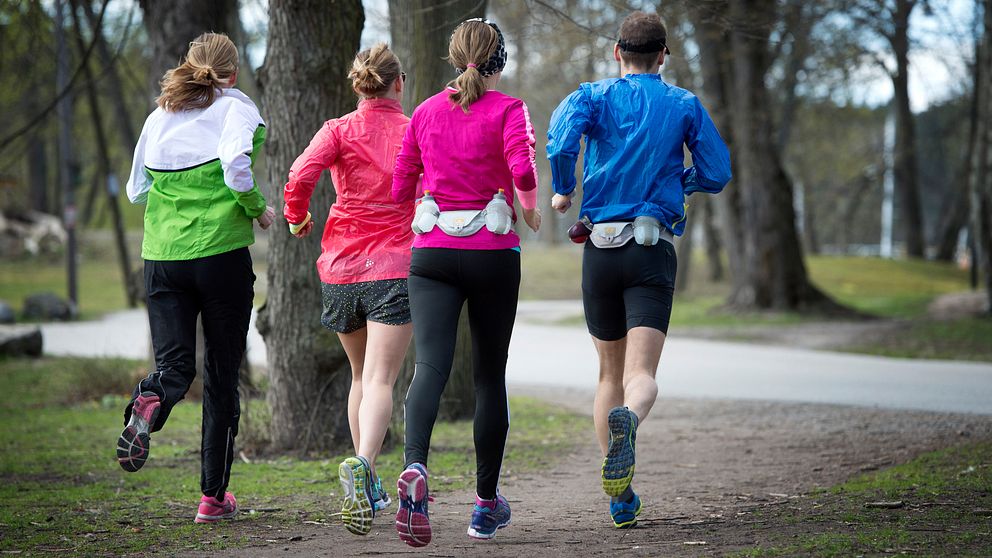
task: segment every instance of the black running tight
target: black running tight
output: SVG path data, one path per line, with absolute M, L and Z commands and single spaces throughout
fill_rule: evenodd
M 416 351 L 416 371 L 405 401 L 406 436 L 405 443 L 405 463 L 427 463 L 431 434 L 438 412 L 440 398 L 451 371 L 459 317 L 463 304 L 467 301 L 473 353 L 473 370 L 476 403 L 474 423 L 474 436 L 477 460 L 477 496 L 486 499 L 495 498 L 509 423 L 505 379 L 507 354 L 515 317 L 520 277 L 520 253 L 514 250 L 466 250 L 425 248 L 414 249 L 408 285 Z

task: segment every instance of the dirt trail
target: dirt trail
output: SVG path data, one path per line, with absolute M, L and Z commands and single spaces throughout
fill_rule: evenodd
M 436 538 L 429 547 L 417 551 L 399 542 L 392 527 L 392 512 L 382 515 L 367 538 L 351 536 L 339 525 L 304 525 L 283 531 L 259 531 L 255 522 L 251 532 L 231 533 L 231 537 L 248 536 L 250 546 L 219 553 L 242 556 L 304 555 L 319 556 L 419 554 L 427 556 L 606 556 L 621 550 L 627 555 L 719 555 L 752 546 L 777 526 L 750 520 L 752 511 L 767 506 L 789 506 L 798 495 L 840 482 L 856 474 L 907 460 L 923 452 L 967 441 L 992 438 L 992 416 L 897 411 L 824 405 L 661 398 L 638 432 L 638 467 L 634 485 L 645 503 L 638 528 L 624 531 L 614 529 L 609 520 L 606 499 L 599 486 L 600 457 L 593 438 L 591 421 L 588 436 L 572 455 L 559 456 L 548 475 L 504 479 L 501 488 L 513 508 L 513 523 L 491 542 L 473 542 L 465 536 L 472 493 L 440 493 L 431 509 Z M 588 413 L 593 395 L 590 391 L 528 388 L 515 393 L 533 395 Z

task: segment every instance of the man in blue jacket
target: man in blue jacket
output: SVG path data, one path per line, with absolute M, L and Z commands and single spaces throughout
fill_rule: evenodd
M 674 237 L 684 233 L 686 216 L 685 197 L 695 192 L 719 193 L 731 178 L 728 148 L 705 110 L 692 92 L 665 83 L 657 73 L 668 53 L 666 28 L 658 15 L 636 12 L 624 19 L 613 54 L 622 77 L 584 84 L 562 101 L 551 117 L 547 149 L 553 175 L 553 208 L 563 213 L 570 207 L 576 184 L 574 173 L 582 136 L 586 135 L 580 220 L 569 234 L 575 241 L 585 240 L 582 279 L 583 301 L 587 325 L 600 358 L 600 377 L 593 410 L 597 436 L 605 457 L 602 473 L 604 491 L 611 496 L 610 513 L 616 528 L 634 526 L 642 503 L 630 486 L 634 473 L 636 428 L 653 407 L 658 391 L 655 377 L 671 314 L 676 268 Z M 685 169 L 683 145 L 688 147 L 694 164 Z

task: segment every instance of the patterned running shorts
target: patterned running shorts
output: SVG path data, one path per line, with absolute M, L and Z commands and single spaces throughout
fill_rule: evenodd
M 320 320 L 324 327 L 339 333 L 351 333 L 365 327 L 368 321 L 390 325 L 403 325 L 411 322 L 411 318 L 406 279 L 390 279 L 347 284 L 332 284 L 322 283 L 322 294 L 323 312 Z

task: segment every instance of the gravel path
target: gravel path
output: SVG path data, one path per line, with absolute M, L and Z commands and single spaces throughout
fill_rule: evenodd
M 473 542 L 465 536 L 472 493 L 440 493 L 431 509 L 436 538 L 426 549 L 414 550 L 399 542 L 392 527 L 392 512 L 382 515 L 367 538 L 352 537 L 340 525 L 302 525 L 295 529 L 240 533 L 249 538 L 249 547 L 227 552 L 232 556 L 312 555 L 319 556 L 418 554 L 429 556 L 611 556 L 622 550 L 625 555 L 718 555 L 752 546 L 770 526 L 748 519 L 755 509 L 789 504 L 793 499 L 816 488 L 836 484 L 856 474 L 905 461 L 926 451 L 968 441 L 992 439 L 992 416 L 888 410 L 816 404 L 661 398 L 638 432 L 638 468 L 634 484 L 645 504 L 638 529 L 616 531 L 609 522 L 606 500 L 599 487 L 599 455 L 589 423 L 589 434 L 572 455 L 553 456 L 556 463 L 547 475 L 504 479 L 501 485 L 513 508 L 513 524 L 489 542 Z M 587 413 L 591 410 L 592 391 L 580 389 L 517 387 L 513 393 L 535 396 Z

